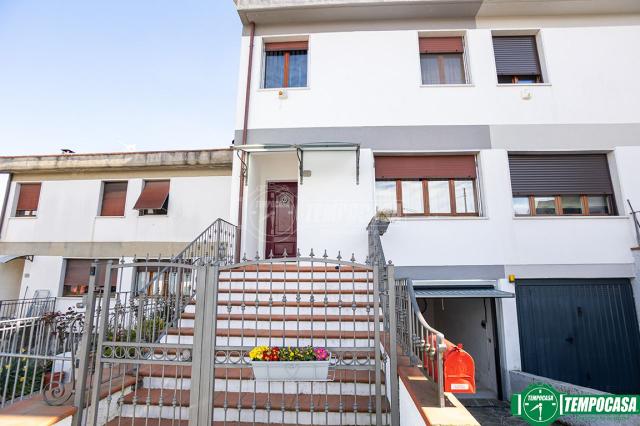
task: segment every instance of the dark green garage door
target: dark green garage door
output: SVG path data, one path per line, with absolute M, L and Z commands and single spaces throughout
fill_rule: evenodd
M 533 279 L 516 281 L 516 297 L 523 371 L 533 374 L 613 393 L 640 393 L 640 335 L 631 285 L 628 279 L 547 279 L 541 280 Z

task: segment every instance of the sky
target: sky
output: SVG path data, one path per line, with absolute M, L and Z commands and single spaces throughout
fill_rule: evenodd
M 92 152 L 165 150 L 226 147 L 230 145 L 233 137 L 241 25 L 232 0 L 0 0 L 0 155 L 56 154 L 64 147 L 79 153 Z

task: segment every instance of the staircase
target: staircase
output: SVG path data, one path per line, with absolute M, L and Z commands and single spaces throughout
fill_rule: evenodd
M 382 331 L 383 321 L 380 307 L 375 301 L 372 267 L 324 258 L 299 258 L 275 259 L 252 261 L 221 267 L 217 281 L 217 300 L 213 405 L 213 424 L 238 425 L 270 424 L 297 425 L 370 425 L 381 419 L 383 424 L 389 424 L 389 406 L 384 387 L 386 366 L 380 352 L 374 350 L 381 347 L 380 333 L 375 333 L 376 327 Z M 159 342 L 165 346 L 164 355 L 140 364 L 129 372 L 138 384 L 119 397 L 108 415 L 109 425 L 187 425 L 190 416 L 193 368 L 173 360 L 180 351 L 175 345 L 192 346 L 199 327 L 213 327 L 214 318 L 206 318 L 198 325 L 195 295 L 173 327 L 167 328 Z M 259 345 L 303 347 L 310 346 L 327 348 L 333 355 L 328 382 L 270 382 L 254 380 L 251 367 L 246 356 L 252 348 Z

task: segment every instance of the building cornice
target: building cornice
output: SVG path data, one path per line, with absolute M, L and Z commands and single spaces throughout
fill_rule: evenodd
M 31 173 L 50 172 L 54 173 L 114 171 L 158 169 L 221 169 L 232 168 L 232 149 L 214 149 L 212 150 L 187 150 L 165 151 L 103 153 L 18 156 L 0 157 L 0 172 L 17 174 L 24 173 Z

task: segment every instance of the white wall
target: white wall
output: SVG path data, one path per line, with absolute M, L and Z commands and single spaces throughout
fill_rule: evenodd
M 342 258 L 348 260 L 353 253 L 358 263 L 364 263 L 368 253 L 368 247 L 366 227 L 375 212 L 375 206 L 373 198 L 373 155 L 371 150 L 363 149 L 360 154 L 360 183 L 356 185 L 356 165 L 355 152 L 306 152 L 304 156 L 304 170 L 311 170 L 311 177 L 304 178 L 304 183 L 299 187 L 298 244 L 306 256 L 311 248 L 320 256 L 326 248 L 328 256 L 335 258 L 340 250 Z
M 25 261 L 24 259 L 16 259 L 4 264 L 0 264 L 0 300 L 16 299 L 20 297 L 20 288 L 22 279 L 22 275 Z
M 346 23 L 343 31 L 336 30 L 334 25 L 325 31 L 316 26 L 309 36 L 308 88 L 288 90 L 288 99 L 279 99 L 277 90 L 261 89 L 262 63 L 262 37 L 256 37 L 249 122 L 249 128 L 269 128 L 451 124 L 636 123 L 640 120 L 640 80 L 622 77 L 614 70 L 636 70 L 640 68 L 640 56 L 631 54 L 640 42 L 640 26 L 581 26 L 561 27 L 561 21 L 540 30 L 542 57 L 548 76 L 548 84 L 525 87 L 533 95 L 529 101 L 521 98 L 522 86 L 498 86 L 492 47 L 491 30 L 507 28 L 539 29 L 535 26 L 519 27 L 503 20 L 492 28 L 466 29 L 467 51 L 471 84 L 463 87 L 421 87 L 417 32 L 435 24 L 416 22 L 415 30 L 393 29 L 394 22 L 389 23 L 389 30 L 355 31 Z M 237 105 L 236 129 L 242 128 L 244 100 L 244 85 L 249 39 L 243 37 Z M 269 34 L 300 34 L 301 27 L 289 28 L 282 25 L 281 29 L 269 27 Z
M 101 180 L 49 180 L 42 182 L 37 217 L 10 217 L 5 220 L 5 227 L 2 240 L 9 242 L 54 242 L 59 241 L 80 242 L 95 241 L 108 242 L 131 241 L 160 241 L 183 242 L 190 241 L 209 225 L 218 217 L 229 220 L 229 208 L 231 176 L 205 176 L 201 177 L 171 177 L 168 216 L 140 216 L 133 207 L 142 189 L 143 179 L 129 179 L 125 213 L 125 217 L 99 217 Z M 9 199 L 12 204 L 16 202 L 16 184 L 14 181 Z

